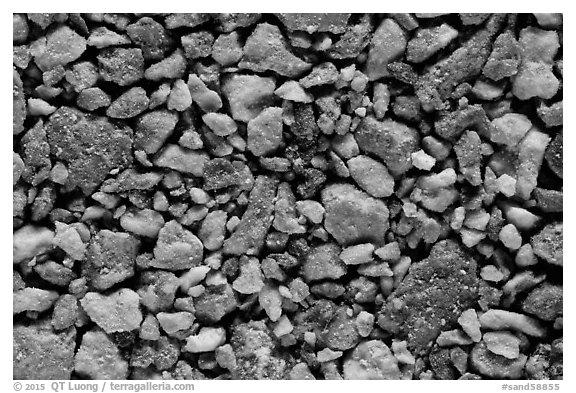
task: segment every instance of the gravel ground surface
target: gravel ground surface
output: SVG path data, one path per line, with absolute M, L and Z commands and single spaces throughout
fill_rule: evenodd
M 563 56 L 562 14 L 60 14 L 13 14 L 13 376 L 22 379 L 563 379 Z

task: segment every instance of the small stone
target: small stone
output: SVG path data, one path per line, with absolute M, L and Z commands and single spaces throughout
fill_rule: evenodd
M 144 340 L 155 341 L 160 338 L 159 323 L 157 319 L 152 314 L 148 314 L 144 319 L 139 332 L 139 337 Z
M 305 31 L 311 34 L 317 32 L 330 32 L 334 34 L 342 34 L 345 30 L 350 14 L 344 13 L 287 13 L 285 14 L 275 14 L 288 30 L 295 31 Z
M 27 225 L 20 228 L 13 233 L 13 264 L 17 264 L 30 259 L 51 249 L 54 236 L 53 232 L 47 228 L 30 225 Z
M 188 149 L 172 144 L 167 144 L 157 155 L 152 163 L 160 167 L 169 168 L 186 174 L 190 174 L 197 177 L 201 177 L 204 172 L 204 167 L 208 159 L 208 155 L 204 152 L 200 152 Z
M 563 179 L 563 133 L 561 130 L 554 138 L 547 148 L 545 154 L 545 158 L 547 163 L 549 167 L 559 178 Z
M 78 301 L 76 297 L 69 294 L 65 294 L 60 297 L 54 304 L 54 309 L 51 323 L 55 330 L 62 330 L 67 329 L 75 324 L 77 320 L 78 316 Z
M 337 279 L 346 274 L 347 269 L 345 264 L 339 259 L 340 249 L 336 244 L 328 243 L 312 248 L 306 257 L 302 267 L 302 273 L 304 278 L 307 282 L 326 279 Z
M 470 362 L 471 366 L 474 370 L 487 377 L 497 379 L 520 379 L 527 359 L 526 355 L 519 355 L 517 359 L 508 359 L 504 357 L 493 353 L 489 351 L 485 343 L 482 342 L 475 345 L 471 353 Z
M 364 380 L 368 379 L 391 380 L 401 379 L 401 374 L 398 366 L 398 362 L 388 347 L 381 341 L 373 340 L 360 343 L 344 360 L 343 367 L 344 379 L 349 380 Z
M 478 321 L 478 317 L 474 309 L 469 309 L 464 311 L 458 319 L 458 322 L 462 328 L 470 337 L 474 342 L 478 342 L 482 339 L 482 334 L 480 330 L 480 322 Z
M 520 353 L 519 347 L 521 340 L 510 332 L 503 331 L 499 332 L 488 332 L 483 335 L 483 340 L 488 350 L 496 355 L 500 355 L 508 359 L 516 359 L 519 357 Z
M 440 347 L 447 347 L 464 345 L 468 345 L 473 343 L 472 339 L 460 329 L 450 330 L 441 332 L 439 336 L 437 337 L 436 342 Z
M 271 70 L 281 75 L 293 78 L 298 76 L 312 66 L 294 55 L 289 51 L 288 46 L 280 30 L 277 26 L 266 23 L 262 23 L 258 25 L 247 39 L 243 49 L 243 58 L 237 66 L 257 72 L 261 72 Z
M 507 197 L 511 197 L 515 195 L 516 191 L 517 184 L 516 179 L 512 177 L 507 174 L 502 174 L 497 180 L 497 185 L 499 192 L 500 192 Z
M 316 357 L 318 362 L 323 363 L 331 361 L 339 358 L 342 357 L 343 352 L 341 351 L 334 351 L 329 348 L 325 348 L 317 353 Z
M 177 49 L 173 54 L 154 64 L 145 70 L 144 77 L 149 80 L 158 81 L 165 79 L 175 79 L 184 77 L 187 65 L 187 62 L 181 49 Z M 189 88 L 190 86 L 190 82 L 188 82 Z M 193 93 L 191 88 L 191 93 Z
M 377 198 L 388 197 L 394 192 L 394 178 L 390 175 L 386 166 L 375 160 L 367 156 L 360 155 L 350 159 L 347 162 L 349 171 L 351 176 L 362 189 L 372 196 Z
M 138 210 L 136 209 L 129 209 L 120 219 L 120 226 L 125 230 L 140 236 L 155 238 L 157 237 L 160 230 L 164 225 L 164 220 L 161 214 L 153 210 L 149 209 Z
M 30 321 L 26 326 L 14 321 L 13 332 L 13 378 L 17 380 L 25 380 L 39 378 L 49 380 L 70 379 L 73 370 L 74 352 L 76 345 L 76 331 L 73 327 L 59 332 L 54 331 L 49 320 Z
M 272 286 L 268 285 L 264 285 L 260 291 L 258 295 L 258 300 L 260 305 L 265 311 L 271 321 L 275 322 L 279 320 L 282 314 L 282 297 L 278 289 Z
M 175 110 L 179 112 L 184 111 L 192 105 L 192 98 L 190 92 L 190 90 L 187 85 L 182 79 L 177 79 L 174 83 L 170 94 L 167 99 L 167 108 L 170 110 Z
M 154 258 L 150 266 L 170 270 L 179 270 L 188 269 L 201 263 L 203 256 L 203 246 L 201 241 L 191 232 L 185 229 L 176 221 L 173 220 L 166 223 L 159 232 L 158 238 L 154 252 Z
M 311 222 L 315 224 L 321 223 L 324 217 L 325 210 L 323 206 L 319 202 L 312 200 L 302 200 L 296 202 L 296 208 L 298 212 L 307 218 Z
M 544 283 L 531 291 L 522 303 L 522 310 L 525 312 L 536 316 L 540 319 L 546 321 L 552 321 L 563 315 L 563 290 L 562 286 Z
M 520 248 L 522 244 L 522 238 L 516 227 L 512 224 L 506 224 L 501 230 L 499 234 L 499 238 L 502 243 L 508 248 L 512 250 L 516 250 Z
M 357 315 L 355 323 L 358 334 L 362 337 L 368 337 L 372 331 L 374 326 L 374 322 L 375 320 L 374 315 L 369 313 L 365 311 L 362 311 Z
M 381 23 L 371 39 L 366 68 L 366 73 L 371 81 L 376 80 L 389 74 L 387 65 L 403 55 L 406 49 L 407 41 L 405 34 L 401 27 L 392 19 L 386 18 Z
M 101 51 L 97 57 L 99 65 L 99 71 L 101 76 L 104 80 L 112 82 L 121 86 L 128 86 L 140 80 L 144 77 L 144 58 L 140 49 L 132 48 L 110 48 Z
M 197 335 L 189 336 L 186 340 L 186 344 L 183 350 L 188 352 L 195 353 L 210 352 L 216 350 L 220 346 L 224 344 L 226 340 L 226 331 L 220 327 L 202 327 Z
M 225 316 L 237 308 L 237 300 L 231 286 L 227 284 L 223 285 L 217 286 L 208 286 L 204 292 L 198 297 L 194 299 L 194 304 L 196 311 L 195 315 L 198 320 L 203 323 L 215 323 L 221 320 Z
M 423 150 L 419 150 L 416 152 L 411 153 L 411 158 L 413 166 L 419 169 L 423 170 L 428 171 L 432 169 L 436 162 L 435 158 L 427 154 Z
M 65 65 L 77 59 L 83 54 L 86 49 L 86 40 L 69 27 L 65 25 L 61 25 L 49 32 L 45 37 L 41 37 L 31 45 L 31 52 L 34 57 L 34 60 L 40 69 L 44 71 L 54 68 L 59 65 Z
M 508 113 L 503 116 L 492 120 L 493 130 L 490 136 L 491 141 L 509 146 L 517 146 L 519 142 L 523 139 L 526 134 L 532 127 L 532 123 L 525 115 L 514 113 Z
M 216 135 L 221 136 L 227 136 L 232 134 L 237 131 L 237 126 L 233 119 L 231 119 L 228 115 L 224 114 L 216 113 L 208 113 L 204 115 L 203 114 L 202 118 L 204 122 Z
M 473 131 L 466 131 L 454 146 L 459 165 L 459 169 L 469 183 L 475 186 L 480 185 L 482 182 L 481 172 L 480 168 L 482 159 L 480 150 L 481 140 L 478 134 Z
M 225 236 L 225 227 L 227 220 L 227 213 L 224 211 L 219 210 L 208 213 L 203 221 L 199 231 L 198 235 L 206 249 L 212 251 L 220 249 L 223 244 Z
M 140 18 L 136 23 L 131 24 L 126 27 L 126 31 L 132 42 L 139 46 L 142 50 L 145 59 L 150 60 L 155 60 L 163 58 L 165 53 L 169 47 L 170 43 L 170 38 L 162 25 L 148 16 Z
M 60 264 L 53 261 L 48 261 L 44 263 L 36 265 L 34 269 L 39 276 L 44 280 L 50 283 L 55 285 L 64 287 L 69 285 L 72 280 L 76 278 L 76 274 L 70 269 Z
M 249 294 L 258 293 L 264 286 L 263 277 L 258 260 L 254 258 L 250 258 L 245 260 L 240 266 L 240 274 L 233 283 L 232 286 L 237 292 L 244 294 Z
M 313 101 L 313 97 L 303 89 L 301 85 L 296 81 L 288 81 L 274 91 L 275 95 L 283 99 L 295 102 L 309 103 Z
M 216 39 L 212 47 L 212 58 L 222 66 L 229 66 L 235 64 L 241 59 L 243 54 L 242 45 L 239 33 L 235 31 L 228 34 L 220 34 Z
M 563 266 L 563 223 L 553 223 L 547 225 L 537 234 L 531 237 L 531 243 L 534 254 L 551 264 L 559 266 Z
M 234 119 L 239 121 L 248 122 L 259 115 L 262 110 L 267 107 L 272 106 L 274 99 L 273 93 L 275 89 L 275 81 L 271 78 L 266 78 L 254 75 L 241 75 L 235 74 L 224 79 L 222 83 L 222 92 L 227 99 L 230 106 L 230 111 Z
M 344 249 L 340 254 L 340 259 L 347 265 L 355 265 L 372 262 L 373 260 L 372 255 L 374 251 L 374 245 L 369 243 L 351 246 Z
M 371 241 L 378 245 L 383 243 L 384 239 L 384 233 L 388 228 L 388 210 L 384 203 L 380 200 L 375 199 L 360 191 L 350 184 L 333 184 L 322 190 L 322 201 L 326 210 L 325 221 L 325 228 L 340 244 L 345 245 L 351 244 L 360 241 Z
M 92 111 L 96 110 L 100 108 L 107 107 L 111 104 L 111 100 L 110 96 L 103 91 L 97 87 L 91 87 L 81 91 L 78 96 L 76 102 L 79 107 L 88 111 Z
M 89 292 L 80 300 L 82 307 L 91 319 L 107 333 L 120 332 L 128 332 L 137 329 L 142 321 L 142 315 L 139 308 L 140 298 L 136 292 L 126 288 L 122 288 L 107 295 L 103 295 L 95 292 Z
M 183 311 L 173 313 L 161 312 L 156 315 L 158 321 L 160 326 L 168 335 L 172 335 L 176 332 L 189 329 L 192 325 L 194 321 L 194 316 L 192 313 Z
M 73 260 L 83 260 L 86 247 L 76 229 L 60 222 L 56 222 L 56 235 L 53 240 L 53 244 L 66 252 Z
M 416 361 L 415 357 L 410 353 L 407 347 L 407 341 L 401 341 L 393 340 L 391 348 L 395 356 L 399 363 L 410 365 L 414 365 Z
M 87 43 L 88 46 L 93 46 L 99 49 L 111 46 L 124 45 L 132 43 L 127 36 L 119 34 L 108 29 L 108 28 L 101 26 L 102 27 L 97 27 L 91 30 L 90 35 L 88 38 Z M 141 53 L 140 49 L 137 50 Z
M 115 379 L 122 380 L 128 378 L 128 363 L 121 354 L 119 349 L 105 333 L 101 331 L 94 330 L 86 332 L 82 337 L 82 342 L 74 360 L 74 368 L 75 372 L 91 379 Z
M 283 127 L 282 120 L 282 108 L 272 107 L 263 110 L 254 118 L 248 122 L 247 131 L 247 148 L 256 156 L 268 155 L 275 152 L 283 141 L 282 131 Z
M 198 31 L 182 36 L 181 39 L 182 47 L 184 50 L 186 58 L 191 59 L 196 59 L 206 57 L 210 55 L 212 51 L 212 46 L 214 42 L 214 36 L 210 32 L 206 31 Z
M 47 310 L 53 306 L 59 296 L 57 292 L 35 288 L 24 288 L 13 292 L 13 315 L 26 311 L 31 311 L 42 312 Z
M 149 100 L 144 89 L 138 87 L 134 87 L 125 92 L 112 102 L 106 111 L 107 116 L 119 119 L 125 119 L 134 117 L 141 113 L 148 108 Z
M 222 107 L 222 101 L 219 95 L 215 91 L 208 89 L 205 84 L 198 76 L 194 74 L 189 74 L 188 85 L 192 99 L 203 111 L 207 113 L 211 112 L 215 112 Z
M 493 265 L 485 265 L 481 270 L 480 275 L 484 280 L 492 282 L 499 282 L 503 280 L 505 278 L 504 273 L 501 272 L 498 268 Z
M 480 323 L 483 329 L 498 330 L 505 330 L 510 329 L 521 332 L 527 335 L 535 337 L 540 337 L 544 336 L 546 331 L 544 327 L 535 319 L 525 315 L 505 310 L 491 309 L 480 316 Z
M 425 29 L 421 29 L 417 30 L 415 37 L 411 39 L 406 48 L 407 52 L 406 59 L 413 63 L 419 63 L 424 61 L 440 50 L 444 48 L 453 40 L 458 36 L 458 31 L 447 24 L 443 23 L 442 25 L 436 27 Z
M 305 88 L 310 88 L 314 86 L 326 85 L 335 83 L 337 80 L 339 75 L 337 70 L 334 64 L 329 62 L 324 62 L 314 67 L 310 73 L 306 76 L 299 80 L 300 85 Z
M 483 69 L 483 74 L 494 81 L 498 81 L 504 78 L 512 76 L 516 74 L 520 63 L 520 49 L 517 41 L 512 33 L 508 31 L 501 34 L 495 40 L 491 54 Z
M 49 104 L 45 101 L 41 99 L 35 98 L 29 98 L 27 102 L 27 106 L 28 114 L 32 116 L 46 116 L 52 114 L 57 108 Z

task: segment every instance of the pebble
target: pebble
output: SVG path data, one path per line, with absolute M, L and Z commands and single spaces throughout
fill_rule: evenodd
M 192 99 L 191 95 L 190 90 L 187 85 L 182 79 L 177 79 L 174 83 L 171 91 L 167 99 L 167 108 L 170 110 L 174 110 L 180 112 L 184 111 L 192 105 Z
M 187 61 L 182 50 L 178 49 L 171 54 L 171 55 L 156 63 L 149 66 L 144 73 L 144 77 L 149 80 L 156 81 L 160 81 L 166 79 L 173 79 L 182 78 L 185 73 L 187 65 Z M 190 88 L 192 94 L 194 89 Z M 190 80 L 187 84 L 190 86 Z M 189 75 L 192 77 L 193 73 Z
M 538 233 L 532 237 L 530 242 L 532 246 L 534 254 L 551 264 L 559 266 L 563 266 L 563 223 L 552 223 L 547 225 Z
M 392 62 L 403 55 L 406 49 L 407 43 L 406 35 L 400 26 L 392 19 L 386 18 L 380 24 L 376 30 L 370 42 L 368 57 L 366 65 L 366 73 L 370 80 L 373 81 L 389 75 L 387 68 L 387 64 Z
M 508 359 L 517 359 L 520 355 L 520 351 L 519 347 L 521 340 L 510 332 L 504 331 L 498 332 L 486 332 L 482 338 L 488 350 L 496 355 L 500 355 Z
M 158 321 L 161 328 L 169 335 L 171 335 L 179 331 L 185 330 L 189 329 L 192 325 L 195 319 L 193 314 L 189 312 L 182 311 L 173 313 L 161 312 L 156 315 Z
M 259 262 L 256 258 L 246 258 L 240 265 L 240 274 L 233 283 L 232 286 L 237 292 L 244 294 L 252 294 L 260 292 L 264 286 L 263 277 Z
M 265 311 L 271 321 L 275 322 L 279 320 L 282 314 L 282 297 L 279 291 L 276 287 L 269 285 L 264 285 L 261 289 L 258 295 L 258 300 L 260 305 Z
M 458 323 L 462 328 L 467 335 L 475 342 L 479 342 L 482 338 L 482 334 L 480 330 L 480 323 L 476 311 L 473 309 L 468 309 L 463 312 L 458 319 Z
M 13 315 L 26 311 L 33 311 L 42 312 L 51 308 L 60 295 L 55 291 L 53 291 L 35 288 L 24 288 L 13 292 Z
M 69 27 L 65 25 L 60 25 L 52 30 L 44 37 L 42 37 L 32 43 L 30 49 L 35 61 L 36 65 L 43 71 L 52 69 L 60 65 L 65 65 L 72 62 L 80 57 L 86 49 L 86 40 Z
M 257 72 L 261 72 L 271 70 L 283 76 L 294 78 L 311 68 L 311 64 L 307 63 L 291 53 L 285 39 L 277 26 L 266 23 L 262 23 L 257 25 L 253 32 L 247 39 L 243 49 L 243 55 L 238 67 Z
M 188 269 L 201 263 L 203 256 L 203 244 L 193 233 L 184 228 L 176 221 L 173 220 L 166 223 L 159 232 L 157 242 L 154 251 L 154 258 L 151 263 L 151 266 L 168 270 L 179 270 Z
M 531 291 L 522 303 L 522 310 L 527 313 L 535 316 L 544 321 L 552 321 L 563 315 L 563 287 L 546 282 Z
M 55 234 L 50 229 L 43 227 L 39 227 L 32 225 L 27 225 L 20 228 L 13 233 L 13 264 L 19 264 L 45 252 L 52 248 L 52 244 Z
M 519 142 L 523 139 L 526 134 L 532 127 L 532 123 L 525 115 L 514 113 L 508 113 L 500 117 L 492 120 L 492 132 L 490 136 L 491 141 L 499 144 L 503 144 L 507 146 L 517 146 Z
M 77 322 L 79 312 L 78 301 L 74 295 L 66 294 L 59 297 L 57 301 L 54 304 L 54 308 L 51 323 L 55 330 L 63 330 L 68 328 L 72 326 Z
M 275 80 L 269 77 L 262 77 L 254 75 L 241 75 L 235 74 L 223 80 L 221 89 L 229 104 L 231 114 L 234 120 L 242 121 L 246 123 L 258 116 L 263 109 L 272 105 L 274 100 Z
M 196 335 L 190 336 L 186 339 L 186 344 L 183 350 L 187 352 L 195 353 L 212 352 L 225 343 L 226 339 L 226 331 L 221 327 L 202 327 Z
M 401 373 L 398 367 L 398 362 L 388 347 L 382 341 L 376 340 L 361 342 L 345 359 L 343 365 L 344 380 L 365 380 L 369 379 L 390 380 L 394 380 L 401 379 Z
M 340 247 L 332 243 L 326 243 L 313 248 L 310 251 L 306 257 L 302 267 L 302 273 L 304 278 L 307 282 L 312 281 L 326 279 L 336 279 L 346 274 L 347 269 L 345 264 L 339 259 Z
M 335 65 L 329 62 L 324 62 L 314 67 L 310 73 L 306 76 L 300 79 L 299 82 L 301 86 L 307 89 L 316 86 L 327 85 L 335 83 L 338 79 L 339 75 Z
M 139 331 L 139 337 L 144 340 L 153 341 L 157 341 L 160 337 L 159 322 L 152 314 L 148 314 L 144 319 Z
M 100 108 L 108 107 L 111 103 L 111 99 L 109 95 L 97 87 L 91 87 L 81 91 L 78 95 L 76 102 L 79 107 L 88 111 L 94 111 Z
M 206 152 L 187 149 L 173 144 L 166 144 L 164 148 L 156 155 L 153 161 L 154 164 L 159 167 L 172 169 L 185 174 L 190 174 L 197 177 L 201 177 L 204 172 L 204 167 L 209 158 Z
M 442 331 L 437 338 L 436 343 L 441 347 L 447 347 L 464 345 L 468 345 L 473 343 L 472 339 L 460 329 L 456 329 L 452 330 Z
M 347 265 L 357 265 L 372 262 L 373 260 L 372 255 L 374 251 L 374 245 L 370 243 L 366 243 L 347 247 L 341 251 L 340 255 L 340 259 Z
M 74 368 L 75 372 L 91 379 L 108 379 L 120 380 L 128 378 L 128 363 L 121 354 L 119 349 L 107 335 L 101 331 L 94 330 L 84 333 L 80 347 L 74 359 Z
M 533 337 L 543 337 L 546 331 L 544 327 L 535 319 L 525 315 L 505 310 L 491 309 L 480 316 L 480 323 L 483 329 L 498 330 L 504 330 L 511 329 Z
M 391 348 L 395 356 L 399 363 L 409 365 L 414 365 L 416 361 L 415 357 L 410 353 L 407 347 L 407 341 L 401 341 L 393 340 L 392 343 Z
M 97 27 L 91 30 L 90 34 L 87 40 L 87 45 L 96 47 L 96 48 L 100 49 L 112 46 L 126 45 L 131 43 L 130 39 L 126 35 L 122 35 L 108 29 L 108 28 L 101 26 L 102 27 Z M 137 49 L 140 53 L 141 53 L 141 49 Z
M 234 31 L 228 34 L 222 34 L 217 37 L 212 47 L 212 58 L 222 66 L 230 66 L 237 63 L 242 58 L 243 52 L 241 38 L 237 31 Z
M 383 244 L 385 232 L 388 228 L 388 221 L 389 211 L 385 204 L 380 200 L 373 198 L 349 184 L 337 183 L 324 188 L 321 193 L 322 202 L 326 210 L 325 217 L 325 228 L 340 244 L 347 245 L 362 241 L 370 241 L 377 245 Z
M 112 102 L 106 111 L 106 115 L 112 118 L 121 119 L 126 119 L 135 117 L 147 109 L 149 102 L 146 92 L 142 87 L 134 87 L 125 92 Z
M 227 220 L 227 214 L 225 211 L 217 210 L 208 213 L 202 223 L 198 235 L 206 249 L 212 251 L 219 250 L 222 246 L 224 241 L 226 229 L 225 227 Z
M 375 318 L 374 315 L 369 313 L 365 311 L 361 311 L 357 316 L 355 321 L 355 325 L 359 335 L 364 338 L 368 337 L 373 330 Z
M 314 100 L 311 94 L 307 93 L 297 81 L 287 81 L 282 85 L 275 90 L 274 93 L 277 96 L 285 100 L 296 102 L 306 103 L 310 103 Z
M 496 266 L 492 265 L 487 265 L 483 267 L 482 268 L 480 274 L 481 277 L 486 281 L 494 282 L 498 282 L 502 281 L 505 277 L 504 273 L 501 272 Z
M 418 29 L 415 35 L 408 43 L 406 50 L 406 56 L 407 60 L 413 63 L 419 63 L 424 61 L 429 58 L 437 52 L 445 47 L 458 36 L 458 32 L 448 24 L 444 23 L 439 26 L 431 28 Z
M 208 113 L 202 116 L 202 119 L 207 126 L 218 136 L 227 136 L 232 134 L 237 131 L 237 126 L 233 119 L 226 114 L 216 113 Z
M 367 156 L 361 155 L 349 159 L 347 163 L 350 174 L 356 183 L 365 191 L 372 196 L 377 198 L 388 197 L 394 192 L 394 179 L 390 174 L 385 166 L 379 162 Z
M 226 285 L 216 286 L 208 286 L 202 294 L 194 299 L 194 306 L 196 310 L 195 316 L 201 323 L 215 323 L 221 320 L 223 317 L 236 309 L 238 305 L 236 297 L 231 286 L 227 284 Z
M 522 238 L 516 227 L 512 224 L 507 224 L 500 230 L 499 237 L 500 241 L 508 248 L 511 250 L 516 250 L 520 248 L 522 244 Z
M 142 315 L 139 308 L 140 298 L 137 293 L 127 288 L 122 288 L 107 295 L 103 295 L 95 292 L 89 292 L 80 300 L 82 307 L 91 319 L 107 333 L 120 332 L 128 332 L 139 328 L 142 321 Z
M 518 379 L 522 377 L 522 373 L 527 359 L 526 355 L 521 354 L 515 359 L 508 359 L 503 356 L 497 355 L 489 351 L 485 343 L 482 342 L 475 345 L 471 352 L 470 360 L 470 364 L 473 370 L 484 376 L 495 379 Z
M 247 128 L 247 147 L 249 151 L 256 156 L 263 156 L 273 154 L 279 147 L 283 140 L 282 108 L 274 107 L 270 107 L 263 110 L 254 118 L 249 120 Z
M 342 351 L 334 351 L 329 348 L 324 348 L 324 349 L 318 352 L 317 351 L 316 358 L 317 356 L 317 361 L 321 363 L 329 362 L 338 358 L 342 357 L 343 353 Z
M 311 222 L 314 224 L 320 224 L 324 217 L 325 210 L 323 206 L 319 202 L 312 200 L 302 200 L 300 201 L 296 201 L 296 208 L 298 212 L 304 216 Z

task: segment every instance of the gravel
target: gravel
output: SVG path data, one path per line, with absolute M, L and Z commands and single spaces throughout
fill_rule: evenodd
M 557 380 L 563 376 L 563 14 L 443 13 L 14 13 L 13 20 L 13 373 L 14 379 L 99 380 L 328 380 L 361 379 L 444 380 L 508 379 Z

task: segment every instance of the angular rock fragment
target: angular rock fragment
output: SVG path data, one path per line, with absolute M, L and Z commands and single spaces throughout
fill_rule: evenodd
M 201 241 L 192 233 L 181 226 L 178 222 L 173 220 L 166 223 L 159 232 L 156 246 L 154 249 L 154 258 L 151 262 L 151 266 L 167 270 L 181 270 L 190 268 L 199 265 L 203 257 L 203 246 Z
M 230 111 L 233 118 L 240 121 L 247 122 L 255 118 L 261 111 L 267 107 L 272 106 L 274 100 L 273 93 L 275 89 L 275 83 L 274 79 L 261 77 L 254 75 L 240 75 L 236 74 L 229 77 L 224 80 L 222 86 L 222 91 L 226 98 L 230 106 Z
M 470 364 L 474 370 L 487 377 L 497 379 L 517 379 L 521 378 L 523 369 L 527 359 L 526 355 L 522 354 L 515 359 L 508 359 L 504 357 L 493 353 L 489 351 L 485 343 L 482 342 L 475 345 L 471 353 Z
M 346 274 L 347 270 L 346 265 L 339 259 L 340 249 L 338 245 L 331 243 L 327 243 L 318 246 L 311 249 L 302 266 L 302 272 L 303 276 L 306 281 L 311 281 L 327 279 L 337 279 Z
M 82 337 L 82 341 L 78 351 L 74 359 L 74 369 L 76 373 L 94 379 L 125 379 L 128 375 L 128 363 L 123 357 L 119 349 L 109 337 L 104 332 L 97 330 L 93 330 L 85 333 Z
M 446 46 L 458 36 L 458 32 L 448 24 L 443 24 L 433 28 L 418 30 L 414 38 L 409 41 L 407 47 L 407 53 L 406 57 L 408 61 L 415 63 L 419 63 L 424 61 Z
M 247 148 L 256 156 L 268 155 L 275 152 L 282 142 L 282 131 L 283 127 L 282 120 L 282 108 L 272 107 L 265 109 L 258 115 L 248 122 L 247 131 Z
M 65 25 L 61 25 L 51 31 L 44 37 L 42 37 L 31 44 L 31 52 L 34 58 L 36 65 L 43 71 L 52 69 L 60 65 L 65 65 L 79 58 L 86 49 L 86 40 L 69 27 Z
M 370 80 L 375 80 L 389 75 L 387 65 L 402 56 L 406 48 L 407 40 L 404 32 L 400 26 L 392 19 L 387 18 L 383 20 L 375 32 L 371 40 L 366 67 L 366 73 Z
M 169 168 L 183 173 L 192 175 L 197 177 L 201 177 L 204 171 L 204 166 L 209 158 L 205 152 L 200 152 L 184 148 L 177 145 L 168 144 L 157 154 L 154 160 L 154 164 L 160 167 Z
M 346 27 L 350 14 L 342 13 L 289 13 L 285 14 L 275 14 L 285 26 L 290 30 L 294 30 L 305 31 L 311 34 L 315 32 L 330 32 L 335 34 L 339 34 L 343 33 Z
M 348 380 L 396 380 L 401 378 L 401 373 L 398 366 L 398 362 L 388 347 L 381 341 L 375 340 L 360 343 L 350 354 L 344 362 L 343 368 L 344 372 L 344 378 Z
M 170 42 L 170 38 L 162 25 L 149 17 L 143 17 L 136 22 L 127 26 L 126 31 L 131 40 L 142 49 L 142 52 L 145 59 L 150 60 L 156 60 L 162 58 L 164 54 L 167 50 Z
M 42 312 L 48 310 L 58 298 L 58 293 L 54 291 L 50 291 L 36 288 L 24 288 L 13 292 L 13 314 L 17 314 L 26 311 L 31 311 Z
M 139 306 L 140 298 L 136 292 L 126 288 L 123 288 L 108 295 L 104 295 L 94 292 L 89 292 L 80 300 L 82 307 L 91 319 L 107 333 L 120 332 L 128 332 L 138 328 L 142 320 L 142 316 Z
M 544 259 L 548 263 L 559 266 L 563 266 L 563 223 L 553 223 L 547 225 L 537 234 L 531 238 L 531 244 L 535 254 L 539 257 Z
M 145 90 L 139 87 L 135 87 L 130 89 L 121 95 L 115 100 L 111 104 L 106 111 L 106 114 L 110 117 L 120 119 L 125 119 L 134 117 L 138 115 L 148 108 L 149 100 Z

